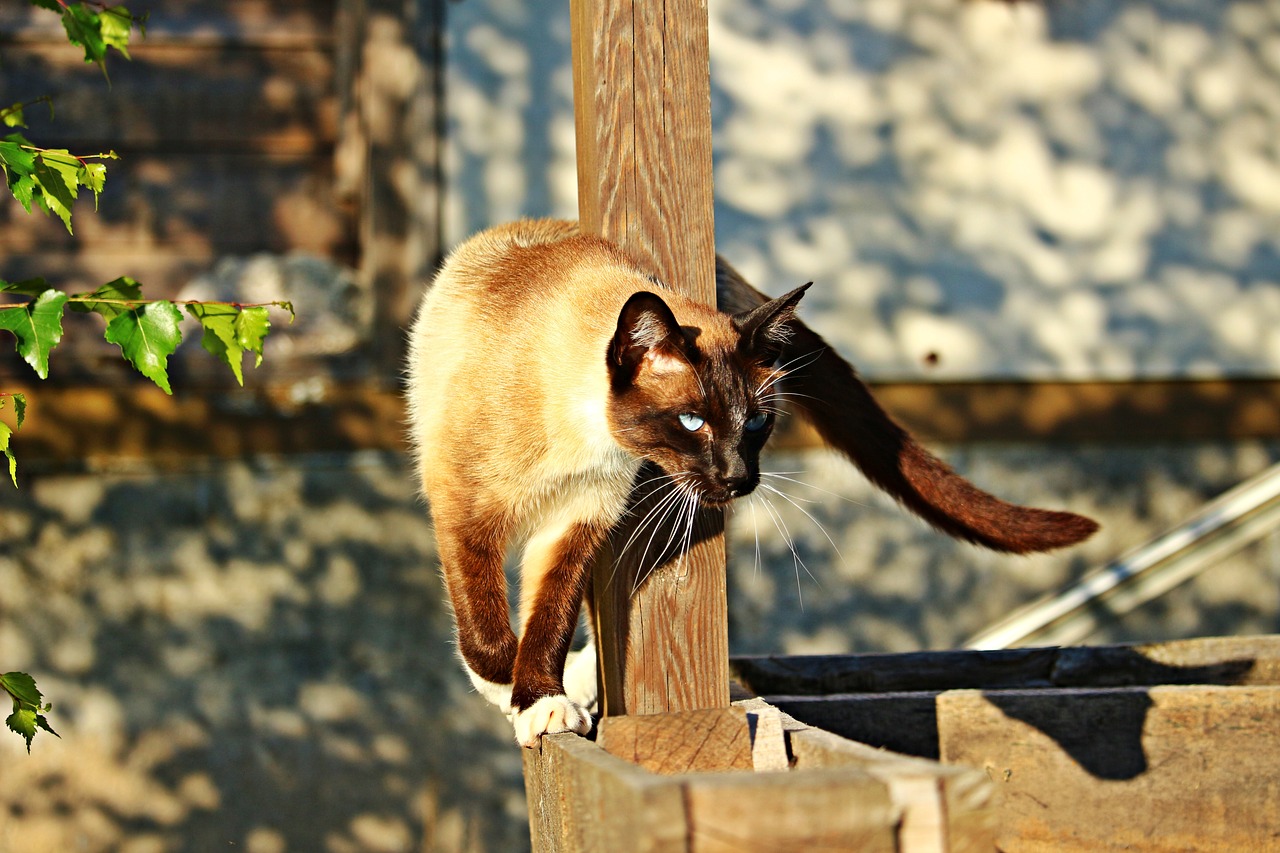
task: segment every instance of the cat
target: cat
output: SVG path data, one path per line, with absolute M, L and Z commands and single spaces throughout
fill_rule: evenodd
M 454 610 L 459 654 L 475 689 L 510 715 L 519 744 L 533 748 L 544 733 L 589 732 L 596 680 L 594 651 L 589 645 L 565 671 L 569 648 L 579 617 L 590 559 L 625 512 L 642 463 L 655 464 L 676 491 L 705 505 L 722 506 L 751 492 L 760 481 L 759 455 L 776 422 L 784 397 L 878 486 L 945 533 L 998 550 L 1020 553 L 1074 544 L 1095 531 L 1095 522 L 1074 514 L 1013 506 L 976 488 L 926 451 L 882 410 L 853 369 L 795 315 L 808 284 L 770 300 L 718 258 L 717 311 L 668 288 L 614 245 L 561 220 L 528 220 L 484 231 L 461 244 L 448 256 L 423 300 L 410 332 L 406 397 L 419 482 L 432 514 L 445 584 Z M 503 565 L 508 545 L 522 539 L 518 638 L 510 622 Z

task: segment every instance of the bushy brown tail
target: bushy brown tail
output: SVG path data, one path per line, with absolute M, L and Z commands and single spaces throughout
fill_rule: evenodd
M 785 383 L 790 405 L 812 424 L 826 444 L 844 453 L 872 482 L 930 524 L 949 535 L 999 551 L 1017 553 L 1049 550 L 1075 544 L 1089 537 L 1099 527 L 1093 520 L 1076 514 L 1019 506 L 1002 500 L 976 487 L 923 447 L 884 411 L 851 365 L 837 354 L 819 335 L 797 319 L 787 326 L 791 334 L 779 363 L 793 365 Z M 716 259 L 719 308 L 732 314 L 751 309 L 767 299 L 721 259 Z

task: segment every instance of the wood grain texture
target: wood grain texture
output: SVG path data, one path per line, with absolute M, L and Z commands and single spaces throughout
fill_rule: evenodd
M 706 2 L 683 0 L 649 3 L 638 0 L 573 0 L 571 8 L 580 217 L 584 230 L 613 240 L 665 282 L 709 304 L 714 302 L 714 238 L 712 200 L 709 69 Z M 602 673 L 601 711 L 606 715 L 652 713 L 728 705 L 727 624 L 722 513 L 704 512 L 690 549 L 655 569 L 634 565 L 631 553 L 615 566 L 624 539 L 617 535 L 596 561 L 593 588 Z
M 778 853 L 782 851 L 862 851 L 866 853 L 897 853 L 897 811 L 883 782 L 857 771 L 844 769 L 812 770 L 802 774 L 714 774 L 688 777 L 685 796 L 688 812 L 689 850 L 698 853 Z
M 609 851 L 645 853 L 673 853 L 687 850 L 687 829 L 682 787 L 606 753 L 594 744 L 573 734 L 544 737 L 538 750 L 522 750 L 529 811 L 533 853 L 557 851 Z
M 900 814 L 898 835 L 899 853 L 932 853 L 936 851 L 963 853 L 993 850 L 997 829 L 994 811 L 991 807 L 992 783 L 982 771 L 967 767 L 949 766 L 870 747 L 815 728 L 801 728 L 788 733 L 796 771 L 825 767 L 857 768 L 886 784 L 892 802 Z
M 752 744 L 746 711 L 738 708 L 715 708 L 655 715 L 604 717 L 599 724 L 597 744 L 607 752 L 654 773 L 663 775 L 730 770 L 753 770 Z
M 1276 783 L 1276 756 L 1280 754 L 1280 687 L 1165 686 L 1160 687 L 942 693 L 938 698 L 938 722 L 943 761 L 983 768 L 996 784 L 996 805 L 1000 821 L 999 849 L 1007 851 L 1260 851 L 1280 848 L 1280 787 Z

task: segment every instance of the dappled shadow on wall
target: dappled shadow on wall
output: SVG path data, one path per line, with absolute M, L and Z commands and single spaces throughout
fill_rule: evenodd
M 19 737 L 0 738 L 6 769 L 0 782 L 0 845 L 16 849 L 201 851 L 229 847 L 265 853 L 283 850 L 513 850 L 527 845 L 518 748 L 510 742 L 509 723 L 472 694 L 454 659 L 451 618 L 442 596 L 429 526 L 404 466 L 385 457 L 225 465 L 181 474 L 37 477 L 19 494 L 0 495 L 6 551 L 0 558 L 0 643 L 6 668 L 31 670 L 55 706 L 51 719 L 63 739 L 41 736 L 26 757 Z
M 1117 4 L 1091 1 L 1054 4 L 779 3 L 728 0 L 711 6 L 719 248 L 750 277 L 777 291 L 815 278 L 808 301 L 823 331 L 874 378 L 1106 377 L 1271 374 L 1280 363 L 1280 159 L 1271 146 L 1280 76 L 1267 47 L 1280 26 L 1275 8 L 1247 2 Z

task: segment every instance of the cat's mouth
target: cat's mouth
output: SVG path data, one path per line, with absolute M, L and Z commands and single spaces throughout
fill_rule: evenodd
M 705 506 L 719 508 L 725 507 L 738 498 L 745 497 L 753 492 L 758 484 L 758 479 L 727 482 L 703 483 L 696 491 L 699 503 Z

